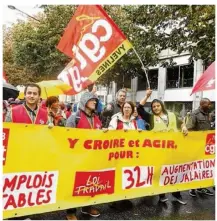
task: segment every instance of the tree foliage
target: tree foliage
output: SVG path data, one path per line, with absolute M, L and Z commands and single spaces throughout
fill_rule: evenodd
M 215 60 L 215 5 L 166 5 L 152 6 L 144 5 L 139 7 L 131 8 L 127 11 L 131 14 L 132 22 L 136 25 L 146 28 L 145 34 L 146 36 L 144 40 L 146 44 L 151 42 L 146 42 L 146 38 L 154 42 L 151 45 L 158 42 L 159 47 L 157 51 L 169 48 L 179 54 L 185 51 L 189 52 L 191 56 L 191 59 L 201 59 L 205 62 L 211 62 Z
M 13 55 L 14 51 L 13 44 L 12 36 L 13 38 L 13 29 L 4 27 L 3 25 L 3 57 L 4 71 L 6 72 L 7 78 L 10 80 L 8 81 L 12 83 L 15 85 L 24 84 L 28 82 L 32 81 L 32 77 L 31 73 L 25 72 L 24 68 L 22 66 L 18 65 L 14 62 Z
M 63 6 L 53 5 L 51 6 L 43 6 L 44 10 L 43 14 L 39 15 L 40 23 L 36 21 L 31 19 L 26 22 L 21 21 L 11 27 L 10 30 L 5 30 L 6 33 L 4 39 L 5 44 L 4 45 L 5 50 L 4 57 L 4 67 L 7 74 L 10 82 L 16 84 L 12 75 L 15 75 L 9 67 L 8 69 L 8 63 L 5 61 L 9 59 L 8 58 L 7 53 L 11 50 L 10 65 L 22 68 L 23 76 L 29 76 L 28 80 L 36 82 L 43 79 L 56 79 L 57 76 L 69 61 L 70 59 L 56 49 L 56 45 L 57 45 L 61 37 L 63 31 L 74 12 L 76 6 L 69 6 L 65 5 Z M 20 84 L 26 83 L 26 78 L 20 77 Z M 8 35 L 11 35 L 9 40 Z M 10 41 L 10 43 L 5 43 Z M 20 76 L 15 76 L 18 78 Z
M 215 60 L 215 6 L 209 5 L 141 5 L 136 6 L 126 5 L 113 6 L 105 5 L 104 8 L 130 41 L 140 56 L 145 66 L 154 66 L 159 63 L 159 53 L 163 50 L 168 48 L 175 51 L 179 54 L 183 52 L 188 51 L 191 55 L 190 59 L 201 59 L 207 64 Z M 45 5 L 41 7 L 45 10 L 36 17 L 41 21 L 40 23 L 31 19 L 26 22 L 20 21 L 9 29 L 3 28 L 4 68 L 11 82 L 17 84 L 21 84 L 28 80 L 37 81 L 41 79 L 55 79 L 57 76 L 70 60 L 70 59 L 56 49 L 58 43 L 64 30 L 76 9 L 75 5 Z M 114 66 L 101 77 L 98 82 L 107 86 L 113 79 L 119 82 L 123 80 L 123 74 L 126 80 L 144 74 L 139 60 L 132 49 L 121 58 Z

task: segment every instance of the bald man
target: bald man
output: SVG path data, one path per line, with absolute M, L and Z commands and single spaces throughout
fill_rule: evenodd
M 209 99 L 207 98 L 202 98 L 200 102 L 200 107 L 191 113 L 189 120 L 187 122 L 186 126 L 189 131 L 200 131 L 211 130 L 211 124 L 209 115 L 209 111 L 211 107 L 211 103 Z M 207 195 L 211 196 L 215 195 L 210 190 L 205 188 L 195 190 L 195 189 L 190 190 L 189 193 L 192 197 L 194 197 L 196 196 L 196 192 Z

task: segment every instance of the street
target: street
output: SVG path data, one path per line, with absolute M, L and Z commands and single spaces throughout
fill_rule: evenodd
M 197 194 L 197 197 L 191 197 L 188 193 L 188 191 L 184 191 L 182 194 L 183 199 L 187 201 L 187 205 L 182 205 L 174 201 L 170 193 L 166 195 L 170 200 L 165 203 L 158 203 L 158 196 L 143 197 L 136 199 L 131 200 L 133 204 L 133 208 L 128 208 L 123 211 L 118 211 L 109 207 L 109 204 L 103 204 L 95 206 L 100 210 L 101 214 L 98 218 L 90 218 L 80 213 L 80 209 L 77 210 L 77 218 L 80 219 L 106 220 L 215 220 L 215 196 L 207 196 Z M 52 212 L 31 216 L 31 219 L 42 220 L 62 220 L 66 219 L 66 211 L 59 211 L 57 212 Z M 213 191 L 210 187 L 209 189 Z

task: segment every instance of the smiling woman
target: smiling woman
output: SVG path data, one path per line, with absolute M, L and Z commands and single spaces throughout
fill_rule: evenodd
M 123 104 L 121 108 L 121 112 L 118 113 L 112 116 L 112 120 L 110 121 L 108 129 L 111 130 L 117 130 L 121 129 L 128 130 L 135 130 L 139 127 L 137 127 L 137 121 L 136 123 L 135 118 L 133 115 L 135 107 L 133 103 L 129 101 Z

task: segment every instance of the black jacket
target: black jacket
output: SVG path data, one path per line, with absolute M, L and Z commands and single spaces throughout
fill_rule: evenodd
M 107 105 L 111 105 L 111 110 L 108 110 L 107 107 L 105 107 L 101 114 L 101 118 L 102 124 L 104 128 L 108 128 L 110 122 L 113 115 L 118 113 L 121 112 L 121 106 L 116 102 L 112 102 Z
M 204 112 L 202 109 L 198 108 L 198 109 L 192 112 L 186 126 L 188 130 L 196 131 L 200 131 L 211 130 L 211 123 L 209 117 L 209 113 Z

